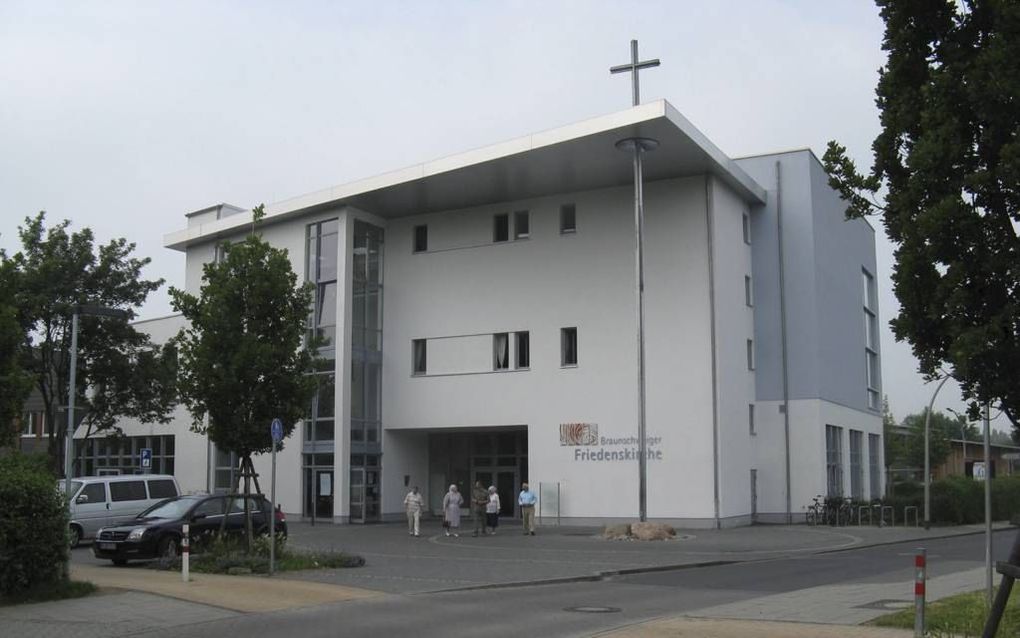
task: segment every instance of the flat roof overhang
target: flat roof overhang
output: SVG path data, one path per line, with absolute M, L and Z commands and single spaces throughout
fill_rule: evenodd
M 389 173 L 322 190 L 268 205 L 263 223 L 271 224 L 314 212 L 349 205 L 386 219 L 445 210 L 453 210 L 562 193 L 633 184 L 632 156 L 615 148 L 616 141 L 629 137 L 649 137 L 659 141 L 659 148 L 647 155 L 643 168 L 646 182 L 702 174 L 714 174 L 750 204 L 765 204 L 766 191 L 720 150 L 664 99 L 630 109 L 417 165 Z M 235 235 L 251 225 L 249 215 L 240 214 L 190 227 L 164 236 L 165 247 L 183 251 L 190 245 Z

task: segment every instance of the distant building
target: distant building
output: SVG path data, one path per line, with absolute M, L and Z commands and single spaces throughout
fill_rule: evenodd
M 932 473 L 934 479 L 938 479 L 953 476 L 974 477 L 974 463 L 983 464 L 984 460 L 983 442 L 967 441 L 960 439 L 952 439 L 950 443 L 950 452 L 945 462 L 934 467 Z M 1013 476 L 1015 467 L 1020 463 L 1020 446 L 991 443 L 990 448 L 990 461 L 987 475 L 993 478 L 1000 476 Z
M 525 480 L 540 494 L 540 514 L 576 524 L 635 519 L 638 513 L 636 311 L 632 168 L 629 156 L 613 147 L 619 139 L 641 134 L 661 142 L 645 162 L 648 512 L 650 519 L 706 527 L 798 520 L 817 493 L 873 498 L 883 493 L 881 385 L 874 231 L 865 220 L 848 221 L 818 159 L 807 149 L 736 159 L 727 157 L 666 101 L 659 101 L 273 204 L 260 228 L 265 240 L 289 251 L 294 269 L 317 289 L 309 327 L 330 340 L 322 354 L 335 364 L 320 377 L 320 393 L 279 457 L 279 500 L 290 515 L 363 523 L 398 517 L 407 486 L 420 485 L 433 511 L 452 482 L 466 492 L 475 481 L 498 487 L 506 514 L 515 514 L 516 492 Z M 235 460 L 189 430 L 190 418 L 181 409 L 172 425 L 120 424 L 131 437 L 161 437 L 163 470 L 174 472 L 185 490 L 216 490 L 229 485 Z M 250 214 L 220 204 L 188 215 L 187 228 L 166 236 L 166 247 L 186 253 L 184 289 L 197 294 L 204 264 L 218 258 L 218 242 L 240 240 L 250 229 Z M 137 324 L 160 343 L 184 325 L 179 316 Z M 113 467 L 112 457 L 97 441 L 90 450 L 91 470 Z M 256 459 L 257 470 L 268 477 L 268 459 Z

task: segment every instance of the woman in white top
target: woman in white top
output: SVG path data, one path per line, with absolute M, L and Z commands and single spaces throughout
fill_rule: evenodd
M 500 509 L 500 500 L 495 486 L 488 487 L 488 501 L 486 505 L 486 524 L 488 528 L 491 528 L 491 532 L 485 532 L 494 536 L 498 525 L 498 520 Z
M 423 507 L 423 500 L 418 488 L 416 485 L 405 497 L 404 502 L 405 510 L 407 515 L 409 534 L 415 536 L 419 536 L 420 526 L 420 518 Z
M 446 536 L 459 536 L 460 513 L 463 500 L 455 484 L 451 484 L 448 492 L 444 497 L 443 501 L 444 519 L 444 524 Z

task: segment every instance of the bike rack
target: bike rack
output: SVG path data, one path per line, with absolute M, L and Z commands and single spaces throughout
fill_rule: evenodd
M 881 505 L 880 508 L 880 517 L 879 526 L 885 526 L 885 515 L 888 510 L 890 518 L 889 526 L 895 526 L 895 511 L 893 506 L 887 505 Z
M 908 525 L 909 519 L 908 515 L 912 510 L 914 514 L 915 527 L 919 527 L 919 521 L 918 506 L 904 506 L 903 519 L 905 528 Z
M 862 514 L 866 511 L 868 514 L 869 522 L 869 526 L 873 524 L 872 510 L 872 506 L 868 505 L 862 505 L 857 507 L 857 524 L 859 527 L 862 526 Z

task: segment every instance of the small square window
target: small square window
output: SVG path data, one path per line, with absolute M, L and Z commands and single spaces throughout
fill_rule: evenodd
M 509 337 L 508 333 L 495 333 L 493 336 L 493 369 L 497 371 L 509 369 Z
M 576 232 L 576 207 L 574 203 L 560 205 L 560 230 L 561 234 L 570 234 Z
M 744 213 L 742 216 L 742 223 L 743 239 L 744 243 L 750 245 L 751 243 L 751 238 L 750 219 L 748 214 Z
M 412 341 L 413 374 L 418 375 L 423 375 L 427 373 L 427 343 L 425 339 L 416 339 Z
M 561 328 L 561 366 L 565 367 L 570 366 L 576 366 L 578 361 L 578 352 L 577 327 Z
M 749 432 L 751 436 L 756 435 L 755 412 L 755 408 L 754 404 L 748 404 L 748 416 Z
M 529 211 L 516 211 L 514 214 L 514 239 L 522 239 L 530 237 L 529 228 Z
M 516 358 L 515 365 L 516 369 L 526 369 L 530 368 L 530 333 L 525 331 L 515 333 L 515 344 Z
M 505 213 L 495 215 L 494 219 L 493 234 L 493 242 L 505 242 L 509 240 L 509 215 Z
M 752 339 L 746 339 L 747 357 L 747 364 L 748 370 L 755 370 L 754 351 L 754 344 Z
M 413 252 L 426 252 L 428 249 L 428 230 L 426 225 L 419 225 L 414 227 L 414 233 Z
M 745 302 L 748 307 L 753 307 L 753 290 L 751 277 L 745 275 L 744 279 L 745 287 Z

